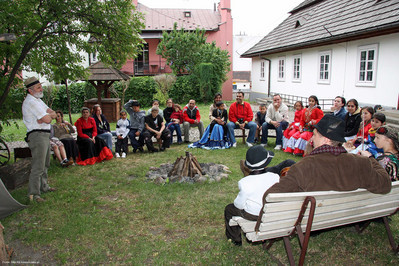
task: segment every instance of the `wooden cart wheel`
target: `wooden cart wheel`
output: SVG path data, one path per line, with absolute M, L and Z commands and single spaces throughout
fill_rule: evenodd
M 7 145 L 4 140 L 0 138 L 0 166 L 7 164 L 10 159 L 10 151 Z

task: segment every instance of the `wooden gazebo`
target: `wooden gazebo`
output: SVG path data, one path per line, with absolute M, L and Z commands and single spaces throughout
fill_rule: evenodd
M 89 67 L 90 73 L 88 80 L 97 90 L 97 98 L 93 98 L 85 101 L 85 107 L 92 108 L 96 104 L 100 104 L 102 108 L 103 113 L 109 121 L 115 121 L 119 119 L 119 112 L 121 109 L 121 102 L 120 98 L 110 98 L 110 93 L 109 88 L 115 81 L 128 80 L 131 78 L 128 75 L 119 70 L 112 67 L 107 67 L 101 62 L 97 62 Z M 104 91 L 104 98 L 102 98 L 102 94 Z

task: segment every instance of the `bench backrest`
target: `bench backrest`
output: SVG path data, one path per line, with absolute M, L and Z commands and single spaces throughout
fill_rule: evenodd
M 386 216 L 393 214 L 399 207 L 399 181 L 392 182 L 392 189 L 390 193 L 386 194 L 373 194 L 364 189 L 359 189 L 354 191 L 342 192 L 333 191 L 317 192 L 276 193 L 269 194 L 266 199 L 267 202 L 264 207 L 264 214 L 262 215 L 259 230 L 256 234 L 258 239 L 267 239 L 290 235 L 294 228 L 293 226 L 298 219 L 298 215 L 304 200 L 308 196 L 313 196 L 316 200 L 316 209 L 312 227 L 312 231 L 344 225 Z M 301 224 L 304 231 L 307 222 L 309 209 L 307 210 Z

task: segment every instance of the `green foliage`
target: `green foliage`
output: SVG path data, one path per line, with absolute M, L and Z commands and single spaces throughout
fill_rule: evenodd
M 0 42 L 0 60 L 3 65 L 0 75 L 0 106 L 3 107 L 11 88 L 15 87 L 19 81 L 18 73 L 23 70 L 30 70 L 47 76 L 50 80 L 59 81 L 67 79 L 73 80 L 77 77 L 86 77 L 81 64 L 87 54 L 96 52 L 99 59 L 104 63 L 118 67 L 124 64 L 127 58 L 134 58 L 142 41 L 140 37 L 140 31 L 143 27 L 142 14 L 134 11 L 134 6 L 131 0 L 100 1 L 96 0 L 61 0 L 57 1 L 51 0 L 47 1 L 37 0 L 20 0 L 18 1 L 1 1 L 0 24 L 0 33 L 13 33 L 17 36 L 15 42 Z M 4 109 L 0 119 L 4 119 Z
M 177 23 L 175 23 L 173 31 L 169 33 L 165 31 L 163 32 L 163 36 L 157 48 L 156 53 L 167 59 L 167 63 L 168 63 L 175 74 L 191 73 L 194 69 L 197 64 L 199 63 L 201 46 L 205 44 L 206 42 L 205 30 L 186 31 L 182 28 L 181 30 L 177 30 Z
M 227 80 L 227 74 L 230 70 L 230 64 L 228 51 L 220 49 L 215 42 L 207 43 L 206 40 L 205 31 L 197 29 L 194 31 L 177 30 L 177 24 L 175 24 L 172 32 L 168 33 L 165 31 L 162 39 L 157 48 L 157 54 L 162 55 L 163 58 L 166 58 L 168 63 L 176 75 L 185 73 L 196 76 L 192 80 L 191 86 L 201 87 L 201 99 L 205 101 L 212 101 L 213 94 L 221 90 L 222 83 Z M 212 69 L 204 70 L 200 65 L 203 64 L 213 64 Z M 204 71 L 208 71 L 207 76 L 211 78 L 205 82 Z M 188 93 L 188 91 L 176 93 L 183 96 L 184 93 Z M 169 94 L 174 98 L 174 94 Z M 177 87 L 187 87 L 181 86 L 177 85 Z
M 212 89 L 213 85 L 214 77 L 213 64 L 209 63 L 203 63 L 198 66 L 198 74 L 199 82 L 201 97 L 204 102 L 212 101 L 215 89 Z
M 157 93 L 154 98 L 159 100 L 161 104 L 165 104 L 167 99 L 169 98 L 169 91 L 176 81 L 176 76 L 172 74 L 162 74 L 153 77 L 158 87 L 157 89 Z
M 12 122 L 8 120 L 12 119 L 21 118 L 22 116 L 22 104 L 24 99 L 26 95 L 26 90 L 21 86 L 17 86 L 19 87 L 12 87 L 10 90 L 10 96 L 6 98 L 5 102 L 1 105 L 0 106 L 0 133 L 1 133 L 4 126 L 10 126 Z
M 185 75 L 183 76 L 177 76 L 177 79 L 175 84 L 170 88 L 169 92 L 169 96 L 175 101 L 173 102 L 185 104 L 191 99 L 195 99 L 197 102 L 200 98 L 199 84 L 197 81 L 197 77 L 193 75 Z
M 154 96 L 157 92 L 157 85 L 153 78 L 148 76 L 143 76 L 145 77 L 135 77 L 130 80 L 130 84 L 125 93 L 125 102 L 126 102 L 130 99 L 135 99 L 139 100 L 142 106 L 151 106 Z
M 93 85 L 87 82 L 83 82 L 79 83 L 74 83 L 69 85 L 68 90 L 70 94 L 71 112 L 74 113 L 79 113 L 84 105 L 84 101 L 92 98 L 96 98 L 97 94 L 96 90 Z M 56 90 L 51 91 L 56 95 L 53 96 L 54 100 L 51 106 L 53 110 L 61 109 L 64 113 L 68 113 L 68 107 L 66 89 L 65 85 L 56 86 Z

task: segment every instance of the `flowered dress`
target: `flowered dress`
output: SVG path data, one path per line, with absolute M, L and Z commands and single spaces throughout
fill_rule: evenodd
M 399 179 L 399 154 L 397 153 L 395 154 L 391 154 L 387 155 L 385 154 L 378 157 L 377 160 L 382 167 L 387 171 L 391 179 L 391 181 L 398 181 Z

